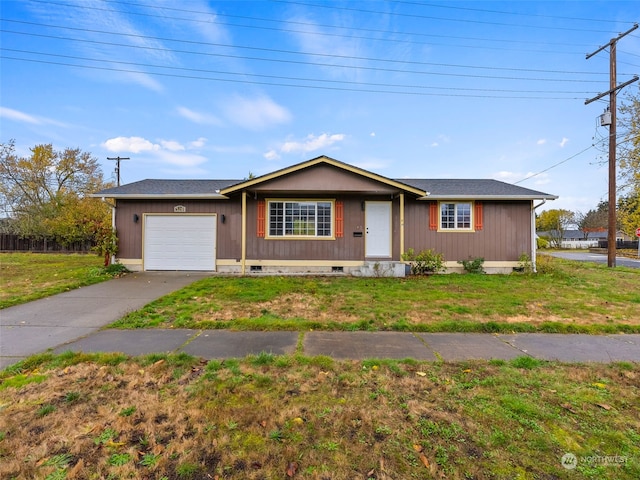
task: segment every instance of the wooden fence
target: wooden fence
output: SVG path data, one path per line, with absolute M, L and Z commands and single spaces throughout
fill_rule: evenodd
M 26 252 L 49 252 L 72 253 L 89 253 L 95 244 L 91 241 L 77 242 L 64 245 L 51 238 L 37 238 L 23 237 L 13 234 L 6 234 L 2 233 L 0 236 L 0 251 L 7 252 L 13 252 L 17 251 Z

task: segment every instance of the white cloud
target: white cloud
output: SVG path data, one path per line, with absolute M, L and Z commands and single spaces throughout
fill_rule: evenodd
M 162 140 L 161 139 L 160 144 L 164 149 L 171 151 L 184 151 L 185 147 L 177 142 L 175 141 L 168 141 Z
M 135 153 L 139 153 L 145 151 L 157 151 L 161 149 L 160 145 L 155 144 L 141 137 L 117 137 L 107 140 L 103 143 L 103 147 L 112 152 L 120 153 L 124 152 Z
M 194 167 L 202 164 L 206 162 L 207 158 L 201 155 L 189 153 L 178 153 L 171 151 L 162 150 L 157 153 L 157 157 L 166 164 L 185 167 Z
M 218 118 L 212 115 L 205 113 L 197 112 L 182 106 L 177 108 L 178 114 L 187 119 L 195 123 L 200 124 L 217 125 L 221 125 L 222 123 Z
M 0 107 L 0 117 L 20 122 L 35 124 L 41 124 L 42 121 L 36 117 L 19 111 L 4 107 Z
M 365 75 L 364 70 L 357 68 L 366 65 L 365 57 L 369 56 L 367 49 L 371 43 L 356 37 L 341 37 L 325 35 L 325 28 L 317 23 L 312 18 L 301 16 L 289 19 L 294 22 L 301 22 L 305 24 L 304 31 L 297 31 L 292 33 L 293 38 L 299 46 L 300 52 L 308 55 L 312 62 L 318 62 L 318 56 L 326 57 L 330 54 L 334 59 L 331 66 L 323 66 L 319 67 L 324 75 L 333 78 L 347 79 L 353 81 L 362 80 Z M 341 27 L 347 29 L 352 26 L 347 17 L 342 17 L 339 21 Z M 394 49 L 390 53 L 391 58 L 398 51 Z
M 264 158 L 268 160 L 277 160 L 281 158 L 280 154 L 303 153 L 307 153 L 323 149 L 328 149 L 333 145 L 344 140 L 347 136 L 344 134 L 329 134 L 325 133 L 317 136 L 313 134 L 310 134 L 301 141 L 291 140 L 285 141 L 277 147 L 270 150 L 263 154 Z
M 198 170 L 194 168 L 208 161 L 207 157 L 189 150 L 201 148 L 206 143 L 206 139 L 201 137 L 194 141 L 188 142 L 186 146 L 174 140 L 168 140 L 160 139 L 155 143 L 142 137 L 136 136 L 130 137 L 117 137 L 106 140 L 102 145 L 106 150 L 116 153 L 124 153 L 139 154 L 143 161 L 152 161 L 161 168 L 163 164 L 173 167 L 182 167 L 186 169 L 182 174 L 189 173 L 198 173 Z
M 432 142 L 430 146 L 433 147 L 438 147 L 443 143 L 450 143 L 451 140 L 449 136 L 444 134 L 440 134 L 437 136 L 437 140 Z
M 64 123 L 44 117 L 31 115 L 21 111 L 5 107 L 0 107 L 0 118 L 5 118 L 13 121 L 32 124 L 35 125 L 52 125 L 66 128 L 68 125 Z
M 565 137 L 563 137 L 562 140 L 559 145 L 562 148 L 564 148 L 569 141 L 569 139 Z
M 376 133 L 375 132 L 371 132 L 370 135 L 371 137 L 375 137 L 376 135 Z
M 234 123 L 242 127 L 253 130 L 258 130 L 270 127 L 270 126 L 289 122 L 292 117 L 291 113 L 285 108 L 279 105 L 269 98 L 265 96 L 254 98 L 247 98 L 238 96 L 234 96 L 223 108 L 227 117 Z
M 276 160 L 280 159 L 280 155 L 274 150 L 270 150 L 264 154 L 264 158 L 268 160 Z
M 199 138 L 189 143 L 189 147 L 192 148 L 197 149 L 201 148 L 206 144 L 207 140 L 206 138 L 202 137 Z
M 547 143 L 547 140 L 545 139 L 540 139 L 535 143 L 538 145 L 543 145 Z
M 342 141 L 346 138 L 346 134 L 336 134 L 330 135 L 325 133 L 318 136 L 311 134 L 306 137 L 303 141 L 288 141 L 281 145 L 280 151 L 284 153 L 293 153 L 300 152 L 305 153 L 327 148 L 336 143 Z

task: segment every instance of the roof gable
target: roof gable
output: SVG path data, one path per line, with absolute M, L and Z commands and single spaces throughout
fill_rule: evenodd
M 326 156 L 322 156 L 252 179 L 245 181 L 221 190 L 222 195 L 227 195 L 247 189 L 258 190 L 269 190 L 275 188 L 285 191 L 284 186 L 291 182 L 281 182 L 280 180 L 311 169 L 315 169 L 325 166 L 329 166 L 344 173 L 351 173 L 351 179 L 359 185 L 363 188 L 367 185 L 366 191 L 374 190 L 384 192 L 401 190 L 422 197 L 426 192 L 421 189 L 396 180 L 391 179 L 339 161 Z M 319 178 L 313 180 L 308 175 L 306 190 L 336 191 L 336 184 Z M 386 187 L 381 190 L 379 186 L 381 184 Z M 353 180 L 360 176 L 360 181 Z M 289 187 L 288 191 L 296 190 Z M 374 187 L 374 182 L 379 187 Z M 359 187 L 354 187 L 357 192 Z

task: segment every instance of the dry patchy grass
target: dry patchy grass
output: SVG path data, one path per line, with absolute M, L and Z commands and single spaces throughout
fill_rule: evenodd
M 640 332 L 640 294 L 637 286 L 640 281 L 640 270 L 620 268 L 613 271 L 600 265 L 566 261 L 542 256 L 539 263 L 545 272 L 532 275 L 438 275 L 429 277 L 389 278 L 317 277 L 215 277 L 207 278 L 157 301 L 117 322 L 114 326 L 120 328 L 163 327 L 207 329 L 216 328 L 271 330 L 285 329 L 453 331 L 537 331 L 579 333 Z
M 2 373 L 3 386 L 0 392 L 0 477 L 23 479 L 65 478 L 70 479 L 124 478 L 161 479 L 268 479 L 277 478 L 334 479 L 449 478 L 453 479 L 562 478 L 634 479 L 640 477 L 640 372 L 635 364 L 573 366 L 542 362 L 526 358 L 510 362 L 471 362 L 455 364 L 380 361 L 336 362 L 328 358 L 278 357 L 265 354 L 245 359 L 205 362 L 185 356 L 153 356 L 126 361 L 123 357 L 68 354 L 47 359 L 55 368 L 36 362 Z M 568 451 L 582 459 L 575 471 L 564 470 L 559 460 Z M 616 464 L 598 464 L 585 457 L 618 456 L 623 460 Z

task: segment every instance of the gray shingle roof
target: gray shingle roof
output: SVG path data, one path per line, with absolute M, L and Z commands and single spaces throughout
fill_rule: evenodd
M 556 196 L 495 180 L 484 179 L 387 179 L 401 189 L 401 184 L 407 185 L 407 191 L 415 192 L 428 192 L 424 199 L 444 200 L 465 199 L 492 199 L 513 200 L 553 199 L 558 198 Z M 148 179 L 104 190 L 93 195 L 95 197 L 128 198 L 228 198 L 220 194 L 221 190 L 248 182 L 245 180 L 162 180 Z M 382 182 L 386 177 L 377 176 Z M 334 163 L 341 163 L 328 158 Z
M 396 179 L 398 181 L 423 190 L 429 193 L 428 197 L 433 199 L 460 198 L 520 198 L 543 199 L 554 199 L 558 197 L 552 195 L 511 184 L 491 179 Z
M 200 198 L 223 198 L 218 192 L 222 189 L 241 182 L 243 180 L 175 180 L 147 179 L 128 184 L 103 190 L 93 196 L 115 198 L 122 197 L 126 198 L 163 197 L 181 197 L 185 198 L 189 197 Z

